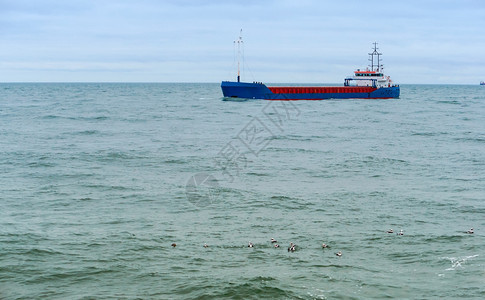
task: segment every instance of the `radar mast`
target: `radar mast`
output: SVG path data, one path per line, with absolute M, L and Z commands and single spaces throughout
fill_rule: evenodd
M 380 56 L 383 54 L 378 52 L 377 43 L 378 42 L 375 42 L 373 43 L 374 47 L 373 52 L 367 54 L 371 55 L 370 56 L 369 61 L 372 63 L 368 66 L 371 68 L 371 71 L 376 71 L 380 72 L 383 67 L 380 63 Z M 375 60 L 374 56 L 378 57 Z

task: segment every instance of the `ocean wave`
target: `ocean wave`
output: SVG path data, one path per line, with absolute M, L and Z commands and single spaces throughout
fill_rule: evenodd
M 33 248 L 28 250 L 23 254 L 30 256 L 28 257 L 32 257 L 33 259 L 38 256 L 53 255 L 63 254 L 63 253 L 53 249 L 44 248 L 46 249 L 38 248 Z
M 266 173 L 265 173 L 249 172 L 245 174 L 252 176 L 263 177 L 270 176 L 270 174 Z
M 215 291 L 212 287 L 212 292 L 206 293 L 202 290 L 200 293 L 196 293 L 198 299 L 216 299 L 220 298 L 227 299 L 260 299 L 264 298 L 281 299 L 304 299 L 291 290 L 289 286 L 287 290 L 276 280 L 272 278 L 256 276 L 258 277 L 237 280 L 244 283 L 233 283 L 231 282 L 223 284 L 224 285 Z
M 411 133 L 411 136 L 415 136 L 432 137 L 442 135 L 446 135 L 450 133 L 444 132 L 428 132 L 430 131 L 416 132 L 416 131 Z
M 100 131 L 96 130 L 83 130 L 85 131 L 80 131 L 71 133 L 71 134 L 76 135 L 96 135 L 100 133 Z
M 462 102 L 457 100 L 440 100 L 442 101 L 437 101 L 438 104 L 454 104 L 454 105 L 458 104 L 462 104 Z
M 455 271 L 455 270 L 464 268 L 464 265 L 468 262 L 466 261 L 472 260 L 480 255 L 477 254 L 475 255 L 473 255 L 461 257 L 442 257 L 443 260 L 447 260 L 451 263 L 451 267 L 450 267 L 445 270 L 450 271 Z
M 26 164 L 27 167 L 32 168 L 49 168 L 57 166 L 58 164 L 53 162 L 39 161 L 34 161 L 36 162 L 31 162 Z
M 39 118 L 49 120 L 52 119 L 56 119 L 63 118 L 62 116 L 49 114 L 50 115 L 46 115 Z
M 462 241 L 462 240 L 468 236 L 463 235 L 443 235 L 439 236 L 429 237 L 423 239 L 423 242 L 427 244 L 430 243 L 457 243 Z
M 170 164 L 186 164 L 187 162 L 186 160 L 180 159 L 168 159 L 164 161 L 163 162 L 163 163 Z
M 485 137 L 480 136 L 478 137 L 457 137 L 453 139 L 453 140 L 461 142 L 474 142 L 481 143 L 485 142 Z
M 80 116 L 72 117 L 74 116 L 66 117 L 66 119 L 77 121 L 103 121 L 108 120 L 111 118 L 108 116 L 100 115 L 102 116 Z

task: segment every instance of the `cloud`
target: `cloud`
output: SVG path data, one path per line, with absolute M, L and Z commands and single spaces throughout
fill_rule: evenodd
M 207 81 L 216 82 L 226 78 L 232 69 L 234 57 L 233 43 L 242 27 L 245 43 L 245 58 L 256 80 L 270 82 L 339 82 L 356 68 L 365 67 L 372 41 L 379 42 L 385 64 L 392 76 L 404 83 L 435 83 L 438 77 L 451 83 L 475 83 L 483 73 L 476 66 L 483 68 L 482 55 L 485 49 L 485 38 L 480 31 L 484 28 L 485 2 L 468 0 L 462 1 L 376 1 L 364 2 L 351 0 L 343 2 L 307 0 L 299 1 L 150 1 L 146 0 L 138 1 L 1 1 L 0 22 L 0 81 L 40 81 L 44 78 L 60 81 L 173 81 Z M 447 70 L 453 70 L 457 75 L 442 77 Z

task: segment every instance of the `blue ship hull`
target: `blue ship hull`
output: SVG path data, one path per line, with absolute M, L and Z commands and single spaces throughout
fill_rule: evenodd
M 353 98 L 372 99 L 381 99 L 398 98 L 400 94 L 400 86 L 395 86 L 378 88 L 370 87 L 351 87 L 347 86 L 339 87 L 268 87 L 264 84 L 260 83 L 250 83 L 240 82 L 222 81 L 221 86 L 224 97 L 233 98 L 259 99 L 272 100 L 313 100 L 336 99 L 349 99 Z

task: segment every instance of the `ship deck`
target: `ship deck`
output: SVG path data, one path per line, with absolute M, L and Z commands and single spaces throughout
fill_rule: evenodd
M 271 92 L 275 94 L 312 94 L 319 93 L 317 94 L 338 93 L 370 93 L 376 90 L 378 88 L 370 87 L 357 87 L 343 86 L 341 87 L 267 87 Z

